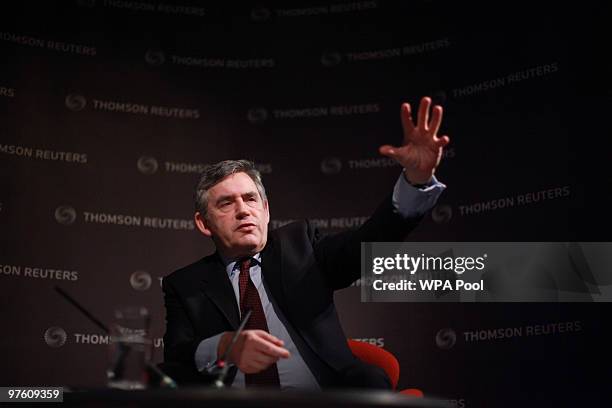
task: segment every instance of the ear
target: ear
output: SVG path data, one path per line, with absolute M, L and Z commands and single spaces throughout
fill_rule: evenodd
M 269 204 L 268 200 L 266 199 L 264 202 L 265 220 L 266 224 L 269 224 L 270 219 Z
M 210 230 L 208 221 L 205 218 L 200 212 L 196 212 L 194 216 L 194 218 L 196 226 L 200 232 L 204 235 L 208 237 L 212 237 L 212 231 Z

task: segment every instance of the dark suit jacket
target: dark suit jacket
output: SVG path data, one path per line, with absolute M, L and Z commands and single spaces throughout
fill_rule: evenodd
M 341 327 L 333 301 L 333 291 L 348 286 L 360 277 L 360 260 L 361 242 L 401 241 L 420 219 L 404 219 L 393 211 L 390 196 L 379 207 L 371 218 L 357 229 L 323 237 L 305 220 L 292 223 L 270 232 L 267 243 L 262 253 L 262 274 L 273 299 L 283 312 L 289 326 L 288 330 L 302 356 L 322 387 L 337 385 L 339 374 L 356 360 L 347 344 L 347 339 Z M 164 355 L 166 364 L 179 364 L 195 373 L 194 353 L 198 345 L 202 340 L 225 331 L 235 331 L 239 324 L 239 312 L 232 286 L 220 257 L 215 253 L 173 273 L 163 279 L 165 298 L 167 329 L 164 338 Z

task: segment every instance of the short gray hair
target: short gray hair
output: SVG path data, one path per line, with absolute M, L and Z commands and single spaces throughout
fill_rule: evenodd
M 265 189 L 263 185 L 260 172 L 256 169 L 255 165 L 252 161 L 244 160 L 225 160 L 209 166 L 202 172 L 196 188 L 194 197 L 195 205 L 195 210 L 200 213 L 205 218 L 207 214 L 208 198 L 208 191 L 214 186 L 230 175 L 242 172 L 246 174 L 252 179 L 255 184 L 260 196 L 263 202 L 267 200 Z

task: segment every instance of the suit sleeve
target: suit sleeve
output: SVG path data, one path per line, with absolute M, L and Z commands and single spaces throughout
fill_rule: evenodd
M 368 220 L 360 227 L 354 230 L 345 231 L 340 233 L 321 237 L 317 231 L 308 223 L 308 233 L 313 243 L 315 257 L 330 287 L 335 290 L 347 287 L 361 277 L 361 242 L 394 242 L 403 241 L 406 235 L 415 228 L 423 217 L 423 214 L 415 215 L 405 218 L 396 211 L 392 202 L 391 193 L 382 203 Z
M 439 197 L 446 188 L 446 185 L 438 181 L 436 177 L 432 175 L 432 179 L 428 185 L 418 188 L 409 184 L 404 176 L 400 175 L 397 180 L 393 192 L 392 201 L 394 210 L 405 218 L 418 217 L 424 214 L 433 208 Z
M 166 332 L 164 336 L 164 361 L 170 363 L 178 363 L 183 364 L 195 369 L 194 355 L 197 346 L 192 322 L 190 320 L 172 282 L 165 278 L 162 282 L 166 313 Z
M 210 376 L 203 370 L 216 361 L 216 345 L 221 335 L 219 334 L 203 339 L 198 336 L 177 288 L 173 283 L 173 279 L 164 278 L 162 282 L 166 313 L 166 331 L 164 337 L 164 361 L 159 367 L 173 378 L 180 385 L 200 385 L 210 383 Z M 231 385 L 237 369 L 231 367 L 226 380 L 226 385 Z
M 194 359 L 195 357 L 195 363 L 198 371 L 201 371 L 209 367 L 215 363 L 218 357 L 217 354 L 217 348 L 220 340 L 224 333 L 223 332 L 203 340 L 199 343 L 196 349 Z

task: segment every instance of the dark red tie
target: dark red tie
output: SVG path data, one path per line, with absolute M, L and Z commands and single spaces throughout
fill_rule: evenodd
M 247 310 L 252 310 L 251 315 L 244 329 L 257 329 L 269 332 L 266 319 L 259 295 L 258 291 L 250 277 L 251 258 L 243 260 L 240 264 L 239 286 L 240 300 L 240 312 L 243 317 Z M 247 387 L 255 386 L 280 387 L 279 375 L 276 362 L 266 369 L 258 373 L 252 374 L 245 374 L 245 382 Z

